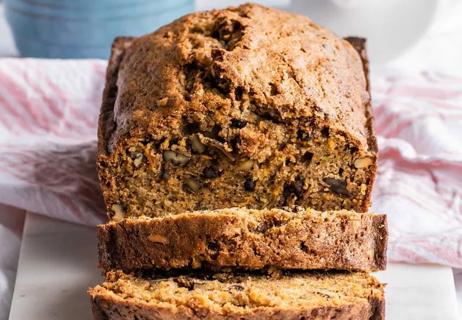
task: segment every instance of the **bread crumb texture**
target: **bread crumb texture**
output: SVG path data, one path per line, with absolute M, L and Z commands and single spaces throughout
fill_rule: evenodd
M 300 319 L 304 316 L 308 319 L 383 319 L 383 286 L 372 276 L 362 273 L 321 273 L 281 275 L 234 275 L 226 274 L 182 276 L 153 280 L 139 278 L 119 272 L 112 272 L 107 274 L 107 282 L 90 290 L 95 310 L 109 319 L 126 319 L 117 316 L 124 316 L 124 312 L 131 312 L 131 319 L 138 319 L 140 315 L 146 315 L 146 319 L 160 319 L 165 315 L 173 319 L 261 319 L 263 315 L 267 319 Z

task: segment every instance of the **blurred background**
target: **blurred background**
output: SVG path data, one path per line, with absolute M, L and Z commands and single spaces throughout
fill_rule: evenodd
M 116 35 L 139 35 L 149 32 L 173 19 L 191 11 L 237 5 L 246 1 L 217 0 L 213 1 L 201 0 L 134 0 L 130 1 L 120 0 L 4 0 L 0 5 L 0 56 L 17 56 L 65 58 L 107 58 L 111 41 Z M 282 8 L 308 16 L 318 23 L 329 28 L 340 35 L 358 35 L 367 37 L 370 55 L 374 70 L 383 66 L 416 69 L 436 70 L 447 73 L 462 73 L 462 0 L 389 0 L 385 1 L 373 0 L 265 0 L 256 2 Z

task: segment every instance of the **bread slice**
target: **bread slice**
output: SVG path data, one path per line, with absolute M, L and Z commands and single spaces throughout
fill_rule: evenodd
M 106 282 L 89 290 L 95 320 L 130 320 L 137 319 L 150 320 L 171 319 L 182 320 L 208 319 L 212 320 L 229 319 L 243 320 L 248 319 L 296 320 L 327 319 L 345 320 L 349 319 L 362 320 L 384 320 L 384 286 L 372 276 L 364 273 L 320 273 L 279 275 L 273 276 L 261 275 L 229 274 L 181 276 L 152 280 L 137 277 L 119 272 L 109 272 Z
M 107 271 L 111 269 L 120 269 L 127 271 L 142 269 L 154 269 L 197 268 L 216 269 L 230 268 L 247 269 L 275 268 L 284 269 L 326 269 L 371 271 L 384 270 L 386 263 L 387 226 L 385 215 L 352 212 L 344 210 L 320 212 L 316 210 L 297 208 L 255 210 L 242 208 L 236 208 L 207 211 L 189 212 L 156 218 L 129 218 L 116 222 L 112 222 L 98 226 L 99 258 L 101 268 Z
M 97 169 L 109 217 L 159 216 L 164 214 L 242 206 L 255 209 L 296 205 L 322 210 L 347 209 L 364 212 L 368 210 L 376 169 L 377 147 L 373 131 L 364 42 L 357 38 L 344 40 L 317 25 L 305 17 L 248 3 L 237 8 L 194 13 L 179 19 L 149 35 L 135 38 L 118 38 L 114 43 L 108 70 L 99 123 Z

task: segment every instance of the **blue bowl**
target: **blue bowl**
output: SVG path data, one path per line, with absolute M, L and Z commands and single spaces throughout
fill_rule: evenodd
M 108 0 L 86 1 L 79 0 L 75 1 L 36 0 L 6 0 L 8 6 L 11 10 L 19 12 L 32 14 L 38 16 L 61 19 L 64 18 L 85 20 L 96 19 L 108 19 L 128 16 L 126 15 L 142 14 L 175 10 L 191 3 L 191 0 L 179 0 L 169 1 L 153 0 L 149 1 L 145 0 L 131 0 L 133 1 L 122 0 L 106 1 Z
M 117 36 L 136 36 L 148 33 L 167 23 L 194 10 L 194 0 L 172 0 L 168 1 L 152 0 L 47 0 L 5 0 L 5 11 L 6 17 L 12 29 L 16 45 L 22 56 L 52 58 L 108 58 L 112 41 Z

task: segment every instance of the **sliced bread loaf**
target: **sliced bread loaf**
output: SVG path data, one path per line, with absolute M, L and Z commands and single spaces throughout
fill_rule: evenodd
M 137 277 L 119 272 L 109 272 L 106 282 L 89 290 L 94 314 L 96 320 L 129 320 L 138 319 L 149 320 L 172 319 L 181 320 L 208 319 L 212 320 L 229 319 L 243 320 L 249 319 L 296 320 L 327 319 L 345 320 L 349 319 L 362 320 L 384 320 L 384 286 L 373 277 L 365 273 L 319 273 L 280 275 L 271 276 L 263 275 L 228 274 L 181 276 L 152 280 Z
M 345 210 L 320 212 L 315 210 L 296 207 L 283 209 L 267 209 L 257 210 L 238 208 L 191 212 L 155 218 L 129 218 L 116 222 L 112 222 L 98 226 L 99 255 L 100 265 L 104 270 L 117 269 L 128 271 L 147 269 L 203 268 L 216 270 L 226 268 L 251 269 L 271 268 L 286 269 L 327 269 L 372 271 L 384 269 L 386 264 L 387 227 L 386 216 L 367 213 L 358 213 Z

